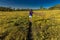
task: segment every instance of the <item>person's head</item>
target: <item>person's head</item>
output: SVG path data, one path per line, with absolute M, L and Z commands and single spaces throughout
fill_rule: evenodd
M 34 10 L 30 9 L 31 12 Z

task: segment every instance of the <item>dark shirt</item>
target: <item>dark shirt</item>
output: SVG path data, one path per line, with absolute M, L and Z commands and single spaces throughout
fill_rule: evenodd
M 30 15 L 31 15 L 32 17 L 33 13 L 31 10 L 29 14 Z

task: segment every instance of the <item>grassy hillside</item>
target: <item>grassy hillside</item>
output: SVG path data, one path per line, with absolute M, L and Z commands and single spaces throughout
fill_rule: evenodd
M 37 11 L 33 11 L 38 14 L 34 14 L 32 20 L 33 21 L 32 24 L 32 30 L 31 28 L 32 32 L 32 39 L 35 40 L 60 40 L 60 10 L 45 10 L 39 11 L 40 10 Z M 27 11 L 16 11 L 12 12 L 0 12 L 0 36 L 1 40 L 26 40 L 27 38 L 28 29 L 29 25 L 29 16 L 28 18 L 29 14 L 28 13 L 30 12 Z M 41 14 L 41 15 L 40 16 L 40 14 Z

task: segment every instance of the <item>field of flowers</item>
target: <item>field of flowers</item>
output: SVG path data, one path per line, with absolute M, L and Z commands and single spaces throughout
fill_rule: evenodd
M 31 34 L 32 34 L 31 38 L 34 40 L 60 40 L 60 10 L 43 10 L 41 11 L 37 10 L 39 11 L 33 11 L 38 14 L 37 15 L 33 14 L 32 20 L 32 24 L 31 29 L 32 30 Z M 29 26 L 29 12 L 27 11 L 14 11 L 16 12 L 12 11 L 14 12 L 0 12 L 0 40 L 27 40 L 28 36 L 27 38 Z M 43 15 L 40 15 L 41 14 Z

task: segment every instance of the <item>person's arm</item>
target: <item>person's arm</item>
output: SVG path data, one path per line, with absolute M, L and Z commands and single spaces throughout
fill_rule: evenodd
M 37 15 L 36 11 L 35 13 L 34 11 L 33 14 Z
M 34 12 L 32 13 L 39 16 L 44 16 L 46 14 L 42 13 L 38 13 Z

